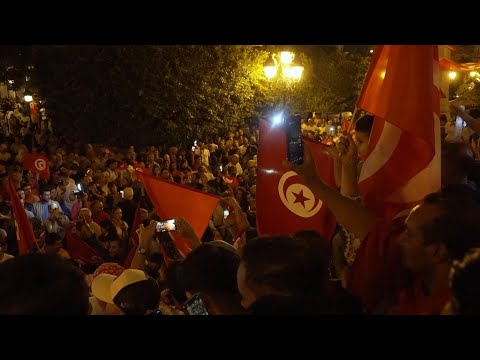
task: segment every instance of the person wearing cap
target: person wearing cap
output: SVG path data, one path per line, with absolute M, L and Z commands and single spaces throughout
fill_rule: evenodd
M 91 287 L 92 294 L 98 299 L 106 303 L 106 312 L 113 315 L 145 315 L 153 311 L 158 309 L 160 301 L 160 289 L 156 281 L 147 275 L 144 271 L 136 269 L 127 269 L 117 276 L 104 273 L 100 274 L 93 279 Z

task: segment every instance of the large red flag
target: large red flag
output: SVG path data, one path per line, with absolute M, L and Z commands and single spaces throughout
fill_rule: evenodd
M 129 252 L 128 255 L 123 264 L 124 268 L 130 268 L 131 264 L 132 261 L 135 255 L 137 248 L 139 244 L 139 239 L 137 231 L 142 223 L 140 206 L 137 206 L 137 208 L 135 214 L 134 223 L 132 224 L 132 228 L 130 232 L 130 238 L 133 239 L 134 243 Z
M 385 46 L 376 47 L 372 60 L 357 106 L 376 116 L 370 139 L 368 153 L 360 174 L 359 187 L 366 206 L 380 216 L 392 219 L 396 214 L 421 202 L 425 195 L 440 190 L 440 128 L 439 117 L 440 107 L 438 47 L 433 45 L 425 46 Z
M 13 213 L 16 225 L 17 231 L 17 238 L 19 249 L 20 255 L 27 254 L 29 250 L 35 243 L 35 239 L 31 222 L 28 219 L 25 209 L 18 196 L 12 179 L 9 176 L 8 181 L 8 189 L 13 209 Z
M 206 229 L 219 200 L 218 197 L 172 182 L 163 180 L 162 178 L 154 177 L 141 172 L 137 171 L 136 176 L 143 182 L 145 189 L 157 212 L 162 220 L 166 220 L 178 218 L 184 218 L 190 223 L 199 239 L 202 237 L 205 230 Z M 190 248 L 186 242 L 173 232 L 174 241 L 179 251 L 186 255 L 190 252 Z
M 263 235 L 292 234 L 301 230 L 315 230 L 322 234 L 326 239 L 330 240 L 335 230 L 336 222 L 334 217 L 320 199 L 316 198 L 310 189 L 304 185 L 296 173 L 285 169 L 281 163 L 287 159 L 286 138 L 285 129 L 281 126 L 276 126 L 265 120 L 260 120 L 260 129 L 257 184 L 257 231 Z M 329 186 L 335 187 L 335 182 L 333 170 L 333 161 L 325 149 L 325 145 L 306 139 L 305 142 L 310 148 L 320 176 Z
M 37 153 L 33 154 L 28 152 L 24 157 L 23 166 L 26 170 L 36 173 L 40 174 L 43 178 L 47 180 L 50 178 L 49 163 L 46 157 L 42 155 Z
M 66 233 L 66 249 L 73 259 L 81 261 L 84 264 L 88 266 L 94 263 L 101 263 L 104 261 L 97 252 L 89 245 L 84 241 L 74 234 L 73 235 L 69 229 Z

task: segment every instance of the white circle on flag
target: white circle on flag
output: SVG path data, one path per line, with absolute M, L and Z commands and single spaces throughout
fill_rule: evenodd
M 42 159 L 37 159 L 34 164 L 35 168 L 40 171 L 42 171 L 46 169 L 46 162 Z
M 312 191 L 306 186 L 299 183 L 291 184 L 285 191 L 284 186 L 288 179 L 294 176 L 299 176 L 294 171 L 289 171 L 282 176 L 278 184 L 278 190 L 279 196 L 282 202 L 290 211 L 298 216 L 305 218 L 309 218 L 317 214 L 323 205 L 322 201 L 316 199 Z

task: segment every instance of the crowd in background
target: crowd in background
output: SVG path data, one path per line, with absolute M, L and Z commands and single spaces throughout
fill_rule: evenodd
M 407 220 L 407 230 L 401 229 L 408 275 L 395 278 L 403 281 L 410 276 L 430 277 L 429 289 L 421 295 L 404 292 L 401 300 L 386 297 L 392 284 L 375 283 L 375 291 L 366 286 L 362 291 L 354 291 L 356 258 L 360 256 L 359 244 L 381 233 L 380 226 L 370 215 L 353 220 L 336 212 L 339 225 L 334 239 L 324 239 L 314 231 L 302 231 L 292 236 L 256 237 L 256 189 L 258 128 L 245 127 L 211 139 L 200 139 L 191 144 L 151 146 L 143 149 L 131 146 L 126 152 L 112 147 L 83 144 L 73 139 L 60 136 L 32 121 L 25 108 L 11 101 L 3 101 L 0 116 L 0 264 L 0 314 L 76 313 L 81 314 L 182 314 L 207 312 L 211 314 L 351 314 L 374 313 L 478 313 L 478 293 L 471 289 L 480 265 L 475 232 L 478 226 L 477 182 L 471 177 L 475 156 L 472 147 L 466 139 L 445 143 L 442 155 L 442 193 L 426 198 L 426 203 Z M 175 219 L 178 232 L 188 240 L 193 250 L 187 256 L 178 250 L 168 231 L 157 231 L 156 224 L 160 220 L 135 172 L 139 168 L 165 180 L 220 196 L 221 200 L 202 238 L 198 238 L 186 219 Z M 348 159 L 364 156 L 374 117 L 361 116 L 356 128 L 355 141 L 340 136 L 346 127 L 341 119 L 326 120 L 308 113 L 302 123 L 303 134 L 331 146 L 337 170 L 354 165 L 353 177 L 357 180 L 359 163 Z M 18 256 L 17 237 L 8 188 L 9 175 L 34 229 L 35 243 L 27 255 Z M 23 168 L 25 153 L 42 153 L 48 156 L 51 177 L 47 180 Z M 345 172 L 336 172 L 337 193 L 359 205 L 358 190 L 345 185 Z M 68 248 L 79 242 L 87 243 L 99 256 L 93 259 L 72 258 Z M 434 305 L 422 302 L 437 285 L 441 289 Z M 38 291 L 44 282 L 52 283 L 56 290 Z M 301 177 L 307 173 L 308 163 L 296 170 Z M 419 226 L 428 218 L 438 226 Z M 398 229 L 389 228 L 382 236 L 392 236 Z M 138 208 L 141 215 L 141 225 L 134 224 Z M 358 220 L 364 220 L 361 227 L 355 225 Z M 400 268 L 389 269 L 397 275 Z M 414 242 L 426 240 L 422 246 Z

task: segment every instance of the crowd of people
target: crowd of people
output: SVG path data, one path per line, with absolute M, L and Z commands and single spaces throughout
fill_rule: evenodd
M 405 222 L 385 222 L 363 206 L 358 191 L 358 177 L 374 118 L 367 114 L 356 121 L 355 135 L 340 136 L 345 128 L 338 118 L 328 122 L 310 113 L 302 123 L 303 134 L 329 145 L 329 151 L 334 158 L 336 189 L 326 186 L 318 177 L 307 147 L 304 164 L 290 166 L 337 217 L 338 227 L 334 239 L 325 239 L 317 232 L 304 230 L 292 235 L 259 237 L 256 231 L 256 189 L 258 128 L 244 127 L 213 139 L 169 146 L 153 146 L 143 149 L 132 146 L 125 151 L 110 147 L 85 144 L 60 136 L 29 120 L 27 111 L 11 101 L 3 101 L 0 116 L 2 142 L 0 149 L 0 314 L 182 315 L 187 314 L 234 315 L 255 314 L 471 314 L 480 312 L 477 281 L 480 267 L 479 245 L 480 207 L 476 184 L 470 176 L 476 157 L 469 141 L 445 142 L 442 151 L 442 192 L 428 195 L 423 204 L 412 210 Z M 204 234 L 200 239 L 186 219 L 175 219 L 178 233 L 189 242 L 192 252 L 185 254 L 178 250 L 169 231 L 158 231 L 159 217 L 134 169 L 140 168 L 153 176 L 221 197 Z M 35 243 L 26 255 L 19 255 L 17 236 L 8 186 L 10 177 L 33 228 Z M 25 153 L 43 153 L 49 158 L 50 176 L 48 180 L 22 168 Z M 70 253 L 79 243 L 86 244 L 97 256 L 86 258 L 73 257 Z M 456 111 L 475 132 L 480 120 L 457 106 Z M 138 212 L 141 216 L 141 225 L 136 222 Z

